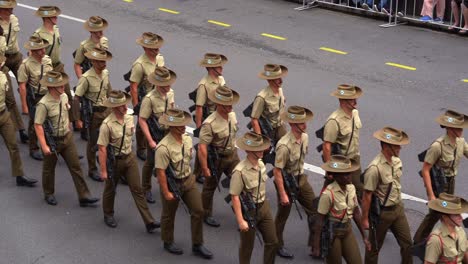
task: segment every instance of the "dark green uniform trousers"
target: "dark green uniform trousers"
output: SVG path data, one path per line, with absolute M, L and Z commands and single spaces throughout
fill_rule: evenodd
M 9 72 L 9 68 L 4 66 L 2 70 L 5 74 L 8 81 L 9 88 L 6 92 L 6 96 L 5 101 L 7 108 L 10 113 L 10 116 L 17 130 L 23 130 L 25 129 L 23 121 L 18 108 L 14 94 L 11 78 L 8 72 Z
M 357 243 L 356 239 L 352 230 L 351 223 L 347 222 L 344 227 L 334 228 L 334 235 L 332 244 L 330 249 L 329 254 L 326 258 L 326 264 L 341 264 L 343 259 L 350 264 L 358 264 L 362 263 L 362 259 L 360 253 L 359 247 Z
M 145 136 L 139 124 L 137 124 L 136 129 L 135 135 L 136 137 L 136 144 L 137 152 L 141 151 L 145 151 L 147 148 L 147 141 Z
M 18 71 L 23 59 L 23 57 L 20 51 L 16 52 L 18 53 L 9 54 L 5 54 L 6 59 L 5 64 L 5 66 L 9 68 L 15 76 L 16 80 L 18 77 Z
M 147 148 L 147 158 L 145 162 L 144 163 L 142 170 L 142 186 L 144 193 L 151 191 L 152 187 L 152 183 L 151 183 L 154 170 L 155 166 L 155 151 L 150 148 Z M 166 136 L 169 131 L 167 128 L 165 131 Z
M 17 176 L 24 176 L 23 167 L 18 146 L 17 146 L 14 126 L 10 118 L 10 113 L 6 109 L 0 112 L 0 133 L 9 152 L 11 162 L 11 166 L 12 176 L 16 177 Z
M 97 145 L 98 135 L 99 129 L 103 121 L 110 113 L 110 109 L 99 109 L 103 111 L 99 112 L 93 110 L 93 113 L 91 123 L 89 127 L 89 135 L 90 137 L 87 142 L 87 147 L 86 152 L 87 150 L 88 173 L 95 172 L 97 171 L 96 158 Z
M 38 141 L 34 126 L 34 118 L 31 117 L 31 112 L 33 107 L 35 108 L 38 102 L 42 99 L 43 95 L 40 95 L 36 94 L 35 97 L 35 101 L 33 106 L 32 106 L 28 104 L 29 116 L 28 130 L 29 142 L 29 147 L 30 153 L 39 149 Z

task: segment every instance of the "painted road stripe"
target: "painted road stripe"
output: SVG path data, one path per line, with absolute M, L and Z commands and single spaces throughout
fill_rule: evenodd
M 463 79 L 462 82 L 468 83 L 468 79 Z
M 123 0 L 123 2 L 132 3 L 134 1 L 132 0 Z
M 78 18 L 66 15 L 61 14 L 61 15 L 58 16 L 64 18 L 71 20 L 83 23 L 87 21 L 79 18 Z M 33 10 L 37 10 L 38 8 L 31 6 L 23 4 L 17 3 L 18 6 Z
M 158 10 L 169 13 L 174 14 L 179 14 L 180 12 L 174 10 L 163 8 L 158 8 Z
M 416 68 L 409 66 L 404 65 L 390 62 L 388 62 L 384 64 L 386 64 L 386 65 L 395 67 L 407 70 L 415 71 L 416 69 Z
M 279 36 L 266 33 L 262 33 L 261 35 L 265 37 L 267 37 L 279 40 L 286 40 L 286 38 Z
M 321 47 L 318 49 L 325 51 L 338 54 L 345 55 L 349 53 L 342 51 L 338 50 L 325 47 Z
M 206 22 L 221 26 L 226 27 L 232 27 L 230 26 L 232 25 L 221 22 L 213 20 L 209 20 Z

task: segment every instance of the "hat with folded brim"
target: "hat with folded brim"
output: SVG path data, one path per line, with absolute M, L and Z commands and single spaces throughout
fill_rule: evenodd
M 103 106 L 111 108 L 119 107 L 120 106 L 129 104 L 131 101 L 131 95 L 126 92 L 122 91 L 116 91 L 114 90 L 109 93 L 109 97 L 103 102 Z
M 164 39 L 160 36 L 156 34 L 149 32 L 145 32 L 141 37 L 137 38 L 136 43 L 144 47 L 152 49 L 158 49 L 163 45 L 164 41 Z
M 211 90 L 208 94 L 208 98 L 213 102 L 216 104 L 225 105 L 232 105 L 237 104 L 240 98 L 239 94 L 225 85 L 223 86 L 219 86 L 215 89 Z
M 87 31 L 92 32 L 96 32 L 105 30 L 108 26 L 108 22 L 104 18 L 97 16 L 93 16 L 84 22 L 84 27 Z
M 321 165 L 322 169 L 328 172 L 343 173 L 350 173 L 356 171 L 360 169 L 360 164 L 356 161 L 352 159 L 350 159 L 342 155 L 332 155 L 329 161 Z
M 169 86 L 173 84 L 176 81 L 177 77 L 176 73 L 166 67 L 156 67 L 154 72 L 150 73 L 148 76 L 148 81 L 152 84 L 153 84 L 157 86 Z
M 40 38 L 38 37 L 30 37 L 30 39 L 24 44 L 24 48 L 28 50 L 37 50 L 41 49 L 46 48 L 49 46 L 49 42 L 47 40 L 43 39 L 37 40 Z
M 287 110 L 282 112 L 280 115 L 281 120 L 288 123 L 296 123 L 294 124 L 301 123 L 305 123 L 313 119 L 313 112 L 306 108 L 298 106 L 289 106 Z
M 247 151 L 262 151 L 266 150 L 271 147 L 271 142 L 269 138 L 265 136 L 251 131 L 246 133 L 241 137 L 236 140 L 236 145 L 241 149 Z
M 441 193 L 438 198 L 435 199 L 428 202 L 428 207 L 433 210 L 441 213 L 448 214 L 458 214 L 467 213 L 468 211 L 468 203 L 465 199 L 458 197 L 457 196 L 445 193 Z
M 55 6 L 41 6 L 36 10 L 35 15 L 43 18 L 56 17 L 60 15 L 61 13 L 61 9 Z
M 404 131 L 390 127 L 385 127 L 375 132 L 374 132 L 373 136 L 377 139 L 383 142 L 393 145 L 406 145 L 410 143 L 409 137 L 408 136 Z
M 283 65 L 273 64 L 266 64 L 263 71 L 258 74 L 258 77 L 265 80 L 272 80 L 281 78 L 285 77 L 288 73 L 288 69 L 287 67 Z
M 228 61 L 227 57 L 222 54 L 208 53 L 207 52 L 204 56 L 204 58 L 200 61 L 199 65 L 203 67 L 209 68 L 214 67 L 221 67 L 228 62 Z
M 46 87 L 51 87 L 49 88 L 57 87 L 65 85 L 69 83 L 69 78 L 67 74 L 55 71 L 48 71 L 42 78 L 40 81 L 41 86 Z
M 361 88 L 356 86 L 345 84 L 340 84 L 337 89 L 330 94 L 332 96 L 336 97 L 340 99 L 356 99 L 362 96 L 363 92 Z
M 17 6 L 17 2 L 16 1 L 12 1 L 4 0 L 2 1 L 0 1 L 0 9 L 13 8 L 15 8 Z
M 171 127 L 186 126 L 192 122 L 192 118 L 190 114 L 188 112 L 178 109 L 176 109 L 172 108 L 174 109 L 169 109 L 159 118 L 159 122 L 161 125 L 165 125 Z
M 458 128 L 468 128 L 468 116 L 457 112 L 452 110 L 448 110 L 443 114 L 441 115 L 436 118 L 436 122 L 445 127 Z
M 99 48 L 94 48 L 94 49 L 86 51 L 84 54 L 86 58 L 90 59 L 89 60 L 108 61 L 112 59 L 113 57 L 112 53 L 106 50 Z

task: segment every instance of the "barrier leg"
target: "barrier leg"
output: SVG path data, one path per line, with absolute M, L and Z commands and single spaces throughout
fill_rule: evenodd
M 294 8 L 294 10 L 301 11 L 306 10 L 317 7 L 318 5 L 316 0 L 303 0 L 303 5 L 299 7 Z

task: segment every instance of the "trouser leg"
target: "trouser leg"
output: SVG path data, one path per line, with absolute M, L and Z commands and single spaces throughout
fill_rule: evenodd
M 203 209 L 200 192 L 198 190 L 195 185 L 195 180 L 194 176 L 190 176 L 190 178 L 184 184 L 184 192 L 182 198 L 184 202 L 185 202 L 191 213 L 191 222 L 192 244 L 195 245 L 199 245 L 203 244 L 203 223 L 202 221 L 204 212 Z
M 0 133 L 2 136 L 5 144 L 9 152 L 10 159 L 11 165 L 12 176 L 16 177 L 17 176 L 24 176 L 23 167 L 18 146 L 16 142 L 15 129 L 13 124 L 10 119 L 10 115 L 7 111 L 0 116 Z
M 379 252 L 382 247 L 384 241 L 388 230 L 391 226 L 393 223 L 395 219 L 395 211 L 393 210 L 391 211 L 383 211 L 381 212 L 380 221 L 377 227 L 376 234 L 377 232 L 377 238 L 378 248 L 372 248 L 371 251 L 366 251 L 365 258 L 365 263 L 368 264 L 377 264 L 378 262 L 378 256 Z M 369 241 L 372 241 L 374 239 L 373 232 L 370 232 L 369 236 Z
M 447 182 L 444 189 L 445 189 L 445 192 L 450 194 L 454 194 L 455 188 L 455 176 L 453 177 L 446 177 Z
M 396 213 L 397 217 L 391 226 L 391 230 L 395 237 L 400 247 L 401 263 L 404 264 L 413 264 L 412 258 L 411 251 L 412 242 L 410 234 L 410 230 L 404 210 L 404 206 L 400 205 Z
M 342 242 L 342 238 L 337 237 L 336 234 L 335 234 L 329 253 L 325 260 L 326 263 L 329 264 L 341 264 L 342 262 L 342 254 L 343 256 L 342 247 L 343 249 Z
M 94 113 L 91 122 L 89 129 L 89 138 L 87 142 L 87 147 L 86 151 L 87 151 L 88 173 L 94 172 L 98 170 L 96 163 L 97 142 L 99 135 L 98 131 L 103 121 L 107 116 L 109 112 L 107 111 L 103 111 L 105 112 Z
M 161 221 L 161 238 L 164 243 L 170 243 L 174 242 L 174 227 L 175 217 L 179 203 L 179 201 L 175 199 L 171 201 L 166 200 L 162 192 L 162 188 L 160 188 L 161 202 L 162 206 Z
M 261 232 L 264 243 L 264 251 L 263 264 L 273 264 L 275 261 L 276 253 L 278 245 L 278 241 L 276 236 L 275 225 L 273 218 L 271 214 L 270 206 L 268 201 L 265 201 L 263 205 L 259 210 L 259 218 L 257 218 L 257 226 L 258 230 L 257 231 Z
M 30 153 L 35 151 L 39 149 L 38 145 L 38 141 L 34 127 L 34 121 L 30 116 L 28 126 L 29 145 L 29 149 Z M 31 111 L 31 109 L 28 110 Z
M 307 175 L 303 174 L 299 176 L 299 192 L 298 201 L 302 206 L 307 216 L 308 221 L 309 237 L 310 238 L 313 238 L 314 234 L 313 233 L 314 229 L 313 222 L 309 221 L 309 219 L 313 219 L 315 216 L 317 208 L 314 207 L 313 202 L 316 197 L 312 187 L 307 180 Z M 309 238 L 308 245 L 308 246 L 313 247 L 313 241 Z
M 8 110 L 10 112 L 11 118 L 17 130 L 23 130 L 25 129 L 24 124 L 17 105 L 15 100 L 13 88 L 11 78 L 8 72 L 10 70 L 6 67 L 5 66 L 2 70 L 5 74 L 7 78 L 9 86 L 9 88 L 6 92 L 5 102 Z
M 17 81 L 18 77 L 18 70 L 22 62 L 22 60 L 23 56 L 22 56 L 21 52 L 18 51 L 17 53 L 9 54 L 5 54 L 6 58 L 5 66 L 6 66 L 12 71 Z
M 44 195 L 52 195 L 54 194 L 55 174 L 55 169 L 57 161 L 57 156 L 53 153 L 49 154 L 51 155 L 44 155 L 43 161 L 42 174 L 42 183 Z M 59 153 L 59 149 L 57 147 L 57 153 Z
M 362 259 L 360 253 L 359 247 L 354 234 L 350 224 L 348 233 L 345 235 L 341 242 L 342 250 L 341 248 L 343 257 L 346 261 L 346 263 L 353 263 L 360 264 L 362 263 Z
M 137 152 L 142 151 L 144 151 L 147 147 L 147 141 L 145 136 L 142 130 L 141 131 L 141 127 L 137 124 L 136 131 L 136 138 Z
M 154 157 L 155 153 L 153 149 L 147 148 L 147 158 L 144 163 L 142 170 L 142 186 L 143 190 L 145 193 L 151 191 L 152 187 L 152 182 L 151 184 L 153 173 L 153 171 L 155 166 L 155 162 Z
M 116 186 L 117 186 L 120 179 L 120 177 L 116 176 L 116 173 L 113 174 L 114 179 L 108 179 L 105 181 L 105 185 L 102 198 L 103 212 L 105 216 L 114 216 L 114 206 L 116 191 Z M 113 171 L 116 172 L 121 170 L 124 169 L 123 163 L 121 162 L 116 161 L 115 165 L 114 163 Z
M 278 241 L 278 246 L 283 248 L 284 244 L 283 235 L 284 228 L 290 213 L 292 206 L 292 202 L 291 202 L 287 205 L 283 205 L 282 206 L 280 197 L 278 191 L 277 192 L 277 210 L 275 219 L 275 223 L 276 233 Z M 275 188 L 277 191 L 276 182 L 275 184 Z
M 429 210 L 428 214 L 426 214 L 423 220 L 417 230 L 415 234 L 413 239 L 415 244 L 421 242 L 427 238 L 431 232 L 434 226 L 438 221 L 440 217 L 438 213 L 430 209 Z
M 249 228 L 250 229 L 246 232 L 240 232 L 240 236 L 239 257 L 239 263 L 242 264 L 250 264 L 250 261 L 254 245 L 255 239 L 255 232 L 257 232 L 257 230 Z

